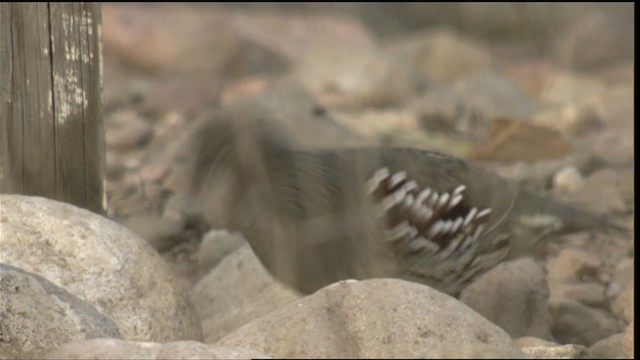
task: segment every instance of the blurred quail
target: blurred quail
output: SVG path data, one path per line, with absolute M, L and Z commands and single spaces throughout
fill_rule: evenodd
M 263 264 L 277 278 L 302 292 L 311 292 L 339 280 L 352 278 L 395 277 L 423 283 L 455 296 L 473 279 L 510 256 L 510 251 L 527 252 L 536 241 L 520 231 L 517 225 L 526 222 L 550 230 L 571 230 L 595 228 L 609 224 L 604 218 L 516 188 L 513 184 L 463 160 L 433 152 L 418 149 L 373 147 L 330 149 L 300 149 L 272 123 L 237 120 L 209 123 L 198 131 L 192 144 L 198 153 L 193 180 L 194 189 L 204 189 L 205 216 L 210 224 L 242 232 Z

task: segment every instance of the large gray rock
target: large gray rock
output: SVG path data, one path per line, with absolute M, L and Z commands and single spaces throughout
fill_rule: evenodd
M 249 245 L 245 244 L 224 259 L 195 285 L 190 293 L 195 308 L 201 319 L 205 343 L 212 343 L 237 329 L 243 325 L 285 305 L 292 301 L 297 300 L 300 296 L 282 284 L 276 281 L 262 265 L 251 249 Z
M 2 358 L 9 358 L 42 357 L 48 351 L 70 341 L 84 339 L 102 337 L 120 337 L 117 325 L 110 319 L 100 313 L 91 305 L 73 295 L 42 277 L 7 264 L 0 264 L 0 353 Z
M 113 339 L 94 339 L 74 342 L 63 346 L 48 354 L 47 358 L 52 359 L 188 359 L 269 359 L 270 357 L 252 350 L 240 348 L 223 347 L 205 344 L 194 341 L 180 341 L 164 343 L 159 343 L 128 341 Z
M 375 279 L 362 281 L 342 281 L 324 288 L 313 294 L 286 306 L 248 324 L 216 343 L 222 346 L 240 346 L 254 349 L 275 357 L 314 357 L 321 358 L 340 357 L 355 358 L 388 357 L 400 358 L 429 357 L 518 357 L 523 355 L 505 331 L 491 323 L 454 298 L 423 285 L 395 279 Z
M 513 338 L 528 336 L 551 340 L 551 319 L 547 303 L 549 296 L 549 290 L 546 281 L 544 268 L 529 258 L 523 258 L 511 262 L 503 263 L 483 275 L 461 292 L 460 300 L 495 324 L 501 327 Z
M 56 285 L 94 306 L 98 311 L 115 321 L 122 336 L 127 339 L 162 341 L 181 339 L 201 339 L 201 327 L 185 291 L 178 286 L 175 278 L 158 254 L 142 239 L 123 227 L 105 218 L 71 205 L 43 198 L 3 194 L 0 200 L 1 230 L 0 250 L 3 261 L 41 275 Z

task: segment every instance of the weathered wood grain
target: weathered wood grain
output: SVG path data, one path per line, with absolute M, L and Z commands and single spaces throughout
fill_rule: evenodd
M 102 94 L 102 81 L 100 8 L 98 3 L 5 3 L 0 3 L 0 135 L 2 153 L 0 157 L 0 191 L 4 193 L 16 193 L 42 196 L 71 203 L 99 213 L 104 213 L 106 206 L 104 182 L 105 151 Z

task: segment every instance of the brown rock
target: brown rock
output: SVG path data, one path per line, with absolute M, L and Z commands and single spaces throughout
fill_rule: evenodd
M 566 72 L 558 72 L 553 76 L 549 77 L 543 88 L 541 95 L 541 100 L 545 103 L 551 105 L 564 105 L 569 106 L 577 104 L 596 105 L 598 101 L 605 93 L 606 89 L 602 83 L 596 78 L 585 75 L 579 75 Z
M 222 86 L 217 76 L 211 75 L 197 75 L 171 80 L 153 87 L 147 94 L 143 102 L 140 106 L 141 112 L 151 118 L 157 118 L 169 112 L 179 112 L 186 116 L 193 116 L 207 106 L 215 106 L 219 101 Z
M 547 266 L 550 281 L 561 280 L 574 281 L 586 278 L 595 278 L 598 271 L 601 265 L 601 260 L 596 256 L 584 251 L 570 248 L 566 248 L 555 258 L 550 261 Z
M 355 18 L 329 16 L 318 14 L 284 14 L 273 12 L 269 13 L 234 13 L 234 29 L 241 38 L 264 47 L 292 65 L 292 76 L 301 82 L 314 93 L 321 93 L 328 90 L 351 94 L 366 94 L 376 85 L 383 74 L 384 63 L 377 54 L 377 43 L 373 35 Z
M 325 50 L 332 48 L 336 51 L 361 52 L 369 52 L 376 49 L 377 45 L 375 39 L 362 24 L 356 20 L 312 14 L 283 14 L 271 12 L 272 13 L 233 13 L 235 31 L 242 37 L 280 53 L 295 64 L 318 55 Z
M 535 60 L 527 59 L 522 62 L 511 65 L 506 67 L 505 74 L 529 95 L 534 97 L 539 98 L 546 83 L 558 71 L 551 63 Z
M 522 122 L 514 121 L 502 118 L 494 119 L 493 128 L 490 143 L 476 148 L 471 151 L 468 157 L 474 160 L 483 160 L 500 161 L 504 162 L 521 160 L 526 161 L 536 161 L 552 159 L 559 159 L 570 155 L 574 150 L 572 145 L 566 141 L 556 132 L 550 129 L 545 128 Z
M 146 72 L 176 72 L 189 74 L 214 71 L 223 67 L 225 63 L 233 54 L 237 46 L 237 40 L 231 29 L 231 19 L 219 6 L 203 5 L 186 6 L 182 4 L 119 4 L 113 3 L 102 6 L 103 41 L 106 54 L 112 55 L 120 62 L 134 69 Z

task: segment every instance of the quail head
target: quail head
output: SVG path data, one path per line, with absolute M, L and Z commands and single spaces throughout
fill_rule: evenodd
M 202 189 L 206 219 L 212 225 L 242 232 L 263 264 L 275 277 L 294 288 L 308 293 L 339 280 L 381 277 L 395 277 L 423 283 L 455 296 L 476 277 L 515 253 L 526 253 L 537 240 L 523 235 L 518 226 L 527 222 L 537 224 L 548 230 L 593 228 L 607 225 L 607 219 L 522 190 L 507 181 L 463 160 L 434 152 L 409 148 L 371 147 L 328 149 L 301 149 L 273 122 L 244 119 L 233 120 L 209 122 L 197 131 L 192 143 L 198 155 L 194 167 L 194 189 Z

